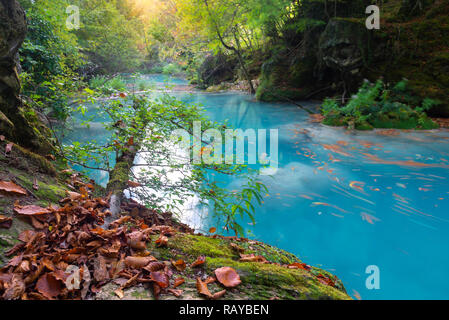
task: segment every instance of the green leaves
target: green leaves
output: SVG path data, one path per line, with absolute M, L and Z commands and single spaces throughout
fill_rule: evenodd
M 138 164 L 130 173 L 130 179 L 140 184 L 142 187 L 132 189 L 133 196 L 144 202 L 146 206 L 161 212 L 182 212 L 185 203 L 197 196 L 200 203 L 207 205 L 218 218 L 225 221 L 224 227 L 240 235 L 244 235 L 244 228 L 236 221 L 249 217 L 254 224 L 255 204 L 262 204 L 261 192 L 267 188 L 255 179 L 256 175 L 244 165 L 208 164 L 192 164 L 187 158 L 191 157 L 193 151 L 189 150 L 189 154 L 175 154 L 174 151 L 180 142 L 170 138 L 174 130 L 183 129 L 192 134 L 194 121 L 201 121 L 202 130 L 213 128 L 223 132 L 229 126 L 207 120 L 198 105 L 188 105 L 166 94 L 157 99 L 133 96 L 123 99 L 111 100 L 99 109 L 99 113 L 106 113 L 108 121 L 103 123 L 105 130 L 110 131 L 110 136 L 104 144 L 100 145 L 93 141 L 83 143 L 75 142 L 65 148 L 65 154 L 74 163 L 83 164 L 88 168 L 96 168 L 107 171 L 112 170 L 110 166 L 127 148 L 136 147 L 140 149 L 137 160 Z M 247 179 L 244 185 L 238 190 L 231 192 L 222 186 L 218 176 L 227 176 L 239 175 Z M 79 112 L 84 113 L 86 109 L 80 108 Z

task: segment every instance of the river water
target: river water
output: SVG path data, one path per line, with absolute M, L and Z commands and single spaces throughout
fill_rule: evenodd
M 241 93 L 212 93 L 176 91 L 172 93 L 184 101 L 203 105 L 208 116 L 215 121 L 227 120 L 234 128 L 249 129 L 279 129 L 279 168 L 273 177 L 260 176 L 270 191 L 264 197 L 264 204 L 257 208 L 255 225 L 245 220 L 243 224 L 250 237 L 294 253 L 306 263 L 324 268 L 341 278 L 349 294 L 354 298 L 371 299 L 449 299 L 449 186 L 449 131 L 378 131 L 362 132 L 330 127 L 310 122 L 307 114 L 295 105 L 257 102 L 249 95 Z M 108 118 L 96 117 L 89 128 L 78 127 L 64 138 L 65 144 L 77 140 L 106 140 L 106 134 L 100 125 Z M 185 80 L 154 75 L 142 77 L 139 81 L 151 82 L 160 87 L 166 84 L 185 85 Z M 366 284 L 370 265 L 378 269 L 380 289 L 369 289 Z M 202 211 L 201 229 L 207 230 L 210 226 L 221 227 Z M 237 177 L 220 181 L 230 190 L 236 189 L 241 182 Z M 107 174 L 90 171 L 90 176 L 103 185 L 107 182 Z M 99 104 L 88 109 L 87 115 L 97 115 Z M 310 102 L 305 104 L 314 107 Z

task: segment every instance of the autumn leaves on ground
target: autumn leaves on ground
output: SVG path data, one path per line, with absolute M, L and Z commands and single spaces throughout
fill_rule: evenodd
M 79 174 L 65 172 L 66 196 L 60 199 L 58 204 L 53 203 L 45 206 L 34 197 L 43 186 L 36 178 L 31 189 L 21 185 L 12 168 L 9 174 L 5 174 L 5 161 L 9 161 L 17 148 L 3 140 L 2 149 L 0 190 L 4 213 L 0 214 L 0 230 L 7 231 L 17 224 L 26 225 L 18 235 L 14 245 L 7 248 L 2 254 L 7 258 L 0 271 L 0 299 L 201 299 L 283 299 L 348 298 L 340 280 L 324 271 L 307 265 L 292 255 L 262 243 L 242 238 L 231 237 L 195 235 L 188 226 L 175 222 L 169 213 L 158 214 L 130 200 L 122 204 L 122 215 L 106 228 L 103 219 L 110 214 L 107 196 L 94 196 L 98 187 L 82 178 Z M 6 214 L 7 208 L 12 209 L 13 214 Z

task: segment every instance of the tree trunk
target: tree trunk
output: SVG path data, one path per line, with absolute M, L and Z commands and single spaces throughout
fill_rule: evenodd
M 27 30 L 25 14 L 19 3 L 15 0 L 0 0 L 0 109 L 0 130 L 1 134 L 11 141 L 40 153 L 46 154 L 54 149 L 47 136 L 48 128 L 44 128 L 40 120 L 35 117 L 25 116 L 24 107 L 19 97 L 21 87 L 17 70 L 18 60 L 18 51 L 22 44 L 25 38 Z
M 238 59 L 249 85 L 251 93 L 254 94 L 255 90 L 246 67 L 242 56 L 241 55 L 240 50 L 239 50 L 233 46 L 226 44 L 219 30 L 219 28 L 210 11 L 209 8 L 207 0 L 204 0 L 208 13 L 210 17 L 214 23 L 215 30 L 220 41 L 225 48 L 232 51 L 237 55 Z M 237 38 L 236 37 L 235 33 L 233 33 L 235 38 Z

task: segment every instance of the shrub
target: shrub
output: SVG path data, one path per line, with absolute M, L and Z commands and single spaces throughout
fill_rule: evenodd
M 439 127 L 424 113 L 440 102 L 427 98 L 421 99 L 415 95 L 409 87 L 406 80 L 400 81 L 390 89 L 384 84 L 382 80 L 378 80 L 374 84 L 367 81 L 361 86 L 356 95 L 352 96 L 349 100 L 346 105 L 341 105 L 333 99 L 325 99 L 322 105 L 322 112 L 325 117 L 323 123 L 328 125 L 341 126 L 345 125 L 363 130 L 375 128 L 426 129 L 431 129 Z
M 182 70 L 181 69 L 177 64 L 170 63 L 170 64 L 165 65 L 162 70 L 162 73 L 169 75 L 178 74 L 176 73 L 181 73 Z
M 111 79 L 107 79 L 106 77 L 102 76 L 96 76 L 92 78 L 91 78 L 89 82 L 89 87 L 90 89 L 99 91 L 105 94 L 110 94 L 116 92 L 121 92 L 126 90 L 126 85 L 124 81 L 121 77 L 115 77 Z

